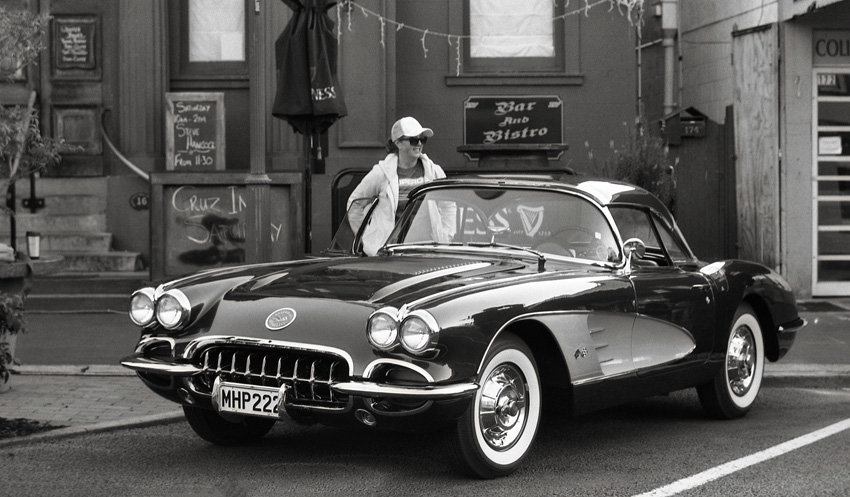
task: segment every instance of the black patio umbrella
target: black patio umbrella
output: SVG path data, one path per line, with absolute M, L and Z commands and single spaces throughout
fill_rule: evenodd
M 337 75 L 337 41 L 333 31 L 334 23 L 326 12 L 338 2 L 327 0 L 282 0 L 295 13 L 275 43 L 276 58 L 278 73 L 278 84 L 272 114 L 289 122 L 296 132 L 307 135 L 323 133 L 339 118 L 347 114 Z
M 318 136 L 323 133 L 338 119 L 347 114 L 337 75 L 338 43 L 333 33 L 334 23 L 326 13 L 338 2 L 329 0 L 281 0 L 293 10 L 293 16 L 275 43 L 276 63 L 278 74 L 278 82 L 272 113 L 275 117 L 288 121 L 295 131 L 304 135 L 307 151 L 305 174 L 306 191 L 305 200 L 306 253 L 311 251 L 311 177 L 314 168 L 313 157 L 323 162 L 323 156 Z

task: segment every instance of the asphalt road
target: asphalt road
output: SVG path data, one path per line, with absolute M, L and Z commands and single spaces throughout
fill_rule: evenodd
M 140 496 L 417 495 L 446 497 L 539 495 L 600 496 L 670 495 L 705 496 L 847 495 L 850 478 L 845 466 L 850 457 L 850 389 L 764 388 L 753 411 L 744 419 L 728 422 L 708 420 L 703 414 L 693 390 L 654 398 L 578 418 L 548 419 L 526 464 L 510 477 L 491 481 L 468 480 L 448 470 L 438 437 L 279 424 L 264 440 L 254 446 L 227 448 L 212 446 L 198 438 L 185 423 L 110 432 L 10 447 L 0 459 L 0 493 L 22 497 L 50 495 L 77 496 L 136 495 Z M 661 493 L 670 484 L 675 493 Z

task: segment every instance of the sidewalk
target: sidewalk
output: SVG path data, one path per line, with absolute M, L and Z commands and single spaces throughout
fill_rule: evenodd
M 29 419 L 67 427 L 30 436 L 0 440 L 0 446 L 26 443 L 43 438 L 74 435 L 82 433 L 181 421 L 183 412 L 179 406 L 160 397 L 143 385 L 133 372 L 120 366 L 119 360 L 133 351 L 139 333 L 124 313 L 81 313 L 46 313 L 29 315 L 30 331 L 19 338 L 16 356 L 22 363 L 12 381 L 12 390 L 0 396 L 0 417 Z M 809 387 L 850 388 L 850 300 L 801 302 L 802 315 L 809 323 L 797 337 L 794 346 L 787 356 L 777 363 L 769 363 L 765 370 L 765 387 Z

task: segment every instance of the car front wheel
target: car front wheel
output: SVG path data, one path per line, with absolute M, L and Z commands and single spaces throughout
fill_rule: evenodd
M 705 411 L 713 417 L 724 419 L 740 418 L 746 415 L 755 401 L 761 386 L 765 361 L 764 344 L 761 327 L 753 309 L 747 304 L 742 304 L 738 309 L 733 319 L 733 323 L 728 337 L 724 364 L 711 383 L 699 387 L 698 392 L 700 401 Z
M 184 415 L 192 429 L 203 439 L 214 444 L 228 446 L 245 444 L 258 440 L 267 434 L 275 424 L 276 420 L 272 419 L 243 416 L 238 418 L 234 417 L 232 421 L 223 417 L 214 411 L 190 406 L 183 406 Z
M 487 355 L 478 380 L 479 388 L 470 406 L 451 431 L 449 438 L 449 449 L 455 468 L 473 477 L 492 478 L 508 475 L 520 465 L 527 455 L 534 440 L 540 422 L 542 397 L 536 362 L 528 346 L 516 336 L 508 335 L 497 340 Z

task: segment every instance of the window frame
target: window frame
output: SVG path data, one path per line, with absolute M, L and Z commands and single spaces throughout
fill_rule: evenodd
M 544 57 L 515 57 L 473 58 L 471 54 L 471 23 L 470 4 L 469 0 L 463 0 L 463 30 L 467 43 L 463 43 L 463 65 L 465 72 L 476 73 L 525 73 L 530 72 L 553 73 L 563 73 L 565 69 L 564 45 L 565 33 L 564 21 L 560 20 L 554 20 L 555 17 L 563 15 L 565 11 L 564 5 L 552 5 L 554 57 L 550 58 Z
M 463 37 L 449 38 L 447 71 L 446 82 L 447 86 L 486 86 L 490 85 L 545 86 L 582 85 L 584 80 L 580 62 L 580 32 L 582 20 L 580 15 L 571 15 L 555 21 L 555 43 L 556 59 L 555 64 L 546 69 L 534 64 L 514 65 L 516 58 L 489 60 L 507 61 L 508 71 L 501 67 L 487 67 L 495 64 L 487 63 L 477 66 L 470 60 L 469 19 L 469 1 L 449 2 L 448 11 L 450 33 L 463 33 Z M 566 5 L 564 5 L 553 9 L 553 18 L 566 12 Z
M 220 80 L 243 81 L 247 82 L 249 78 L 249 59 L 251 55 L 247 47 L 251 36 L 249 19 L 251 14 L 248 2 L 244 2 L 245 16 L 245 39 L 246 54 L 245 61 L 206 62 L 190 62 L 189 57 L 189 2 L 185 0 L 168 2 L 170 41 L 171 79 L 176 81 L 185 80 L 191 81 L 204 80 Z

